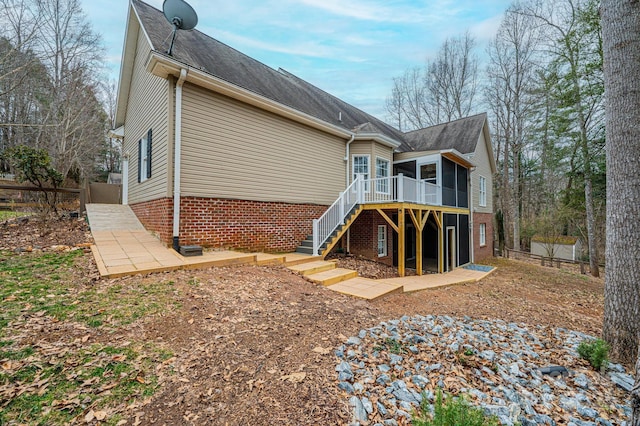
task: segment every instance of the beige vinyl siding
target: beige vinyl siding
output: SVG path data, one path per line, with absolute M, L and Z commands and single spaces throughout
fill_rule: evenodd
M 355 141 L 350 146 L 350 155 L 349 164 L 350 180 L 352 177 L 353 155 L 369 155 L 369 164 L 370 178 L 376 178 L 376 158 L 382 158 L 390 161 L 389 168 L 390 175 L 392 174 L 393 166 L 393 149 L 374 141 Z
M 414 159 L 435 153 L 437 153 L 440 151 L 415 151 L 413 152 L 412 152 L 395 153 L 394 156 L 393 160 L 395 161 L 399 161 L 410 160 Z
M 393 152 L 392 148 L 383 145 L 376 142 L 373 147 L 373 152 L 372 161 L 375 169 L 375 162 L 377 158 L 385 159 L 389 161 L 389 171 L 390 175 L 392 174 L 393 164 Z
M 182 157 L 182 195 L 189 196 L 214 197 L 262 201 L 275 201 L 293 203 L 310 203 L 327 205 L 333 203 L 345 186 L 345 140 L 305 126 L 195 86 L 186 83 L 183 90 Z
M 145 61 L 151 48 L 141 30 L 138 34 L 137 47 L 125 120 L 124 152 L 129 153 L 129 191 L 128 200 L 130 204 L 156 199 L 167 196 L 169 191 L 167 175 L 168 135 L 168 104 L 169 98 L 168 81 L 152 75 L 145 70 Z M 146 135 L 149 129 L 152 129 L 152 176 L 144 182 L 138 184 L 138 141 Z
M 493 213 L 493 179 L 489 157 L 485 142 L 484 132 L 481 132 L 474 156 L 470 159 L 476 166 L 475 170 L 472 172 L 473 192 L 473 203 L 474 211 L 481 213 Z M 486 179 L 486 206 L 482 207 L 479 204 L 479 177 L 482 176 Z

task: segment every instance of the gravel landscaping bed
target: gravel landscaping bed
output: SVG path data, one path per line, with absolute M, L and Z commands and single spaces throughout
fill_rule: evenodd
M 335 369 L 338 376 L 338 385 L 352 408 L 353 424 L 398 425 L 410 424 L 412 415 L 425 396 L 431 404 L 438 389 L 450 395 L 465 395 L 472 404 L 482 408 L 487 415 L 496 415 L 502 424 L 590 426 L 625 425 L 630 413 L 628 394 L 623 388 L 634 382 L 621 365 L 609 364 L 606 373 L 597 372 L 575 351 L 581 342 L 592 337 L 579 332 L 545 326 L 530 328 L 520 323 L 509 323 L 499 320 L 473 320 L 467 316 L 461 319 L 444 316 L 417 316 L 385 321 L 374 327 L 361 330 L 357 336 L 352 336 L 335 351 L 339 362 Z M 554 377 L 542 373 L 540 369 L 548 366 L 563 366 L 569 371 Z

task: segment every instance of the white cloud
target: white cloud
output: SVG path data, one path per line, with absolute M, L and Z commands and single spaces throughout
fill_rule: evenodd
M 436 9 L 443 10 L 439 7 L 449 0 L 435 1 L 436 5 L 430 5 L 429 10 L 416 8 L 408 5 L 401 5 L 399 4 L 388 6 L 389 2 L 378 3 L 370 1 L 354 0 L 300 0 L 301 3 L 336 15 L 353 18 L 360 20 L 381 22 L 402 23 L 415 23 L 424 22 L 435 17 L 431 10 Z
M 231 46 L 241 51 L 242 47 L 246 47 L 280 53 L 320 58 L 332 58 L 336 56 L 336 50 L 318 43 L 305 41 L 299 42 L 295 41 L 287 44 L 275 42 L 269 42 L 232 33 L 227 31 L 205 28 L 201 30 L 208 34 L 216 34 L 216 38 Z
M 494 16 L 479 22 L 475 24 L 470 27 L 470 32 L 480 43 L 487 42 L 491 41 L 495 36 L 498 30 L 504 14 L 502 13 Z

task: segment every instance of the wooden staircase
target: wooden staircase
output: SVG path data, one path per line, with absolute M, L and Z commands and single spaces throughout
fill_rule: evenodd
M 324 261 L 317 258 L 308 257 L 308 262 L 287 266 L 290 270 L 299 274 L 309 281 L 318 284 L 325 286 L 330 290 L 347 295 L 368 300 L 373 300 L 393 293 L 402 292 L 403 286 L 399 284 L 386 282 L 385 280 L 376 280 L 359 277 L 357 271 L 343 268 L 338 268 L 335 261 Z
M 324 258 L 338 242 L 364 209 L 361 205 L 356 205 L 346 217 L 345 216 L 344 224 L 337 227 L 325 242 L 321 245 L 319 253 Z M 296 252 L 306 254 L 313 255 L 313 236 L 309 234 L 303 242 L 297 247 Z

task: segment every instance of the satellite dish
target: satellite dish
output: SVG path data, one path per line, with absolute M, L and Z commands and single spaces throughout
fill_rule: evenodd
M 172 24 L 174 28 L 171 43 L 167 54 L 171 55 L 177 32 L 177 30 L 191 30 L 198 24 L 198 18 L 196 12 L 190 5 L 183 0 L 165 0 L 163 4 L 163 13 L 168 22 Z

